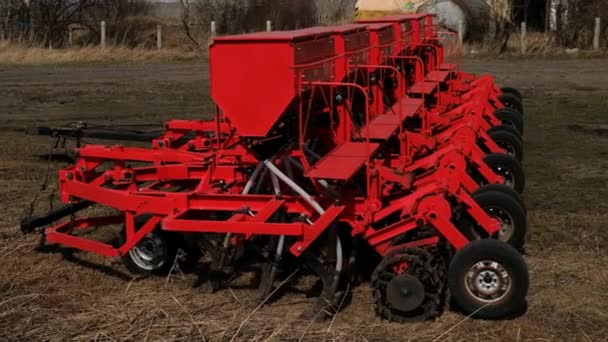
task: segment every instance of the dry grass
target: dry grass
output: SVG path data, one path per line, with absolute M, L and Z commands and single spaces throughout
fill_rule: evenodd
M 255 291 L 235 286 L 211 295 L 190 287 L 194 276 L 175 274 L 169 278 L 131 278 L 119 261 L 82 253 L 76 254 L 77 260 L 65 260 L 60 253 L 36 253 L 37 236 L 21 236 L 18 230 L 18 220 L 44 177 L 46 165 L 38 156 L 48 150 L 48 140 L 24 135 L 12 129 L 37 124 L 57 124 L 81 119 L 110 121 L 123 124 L 159 121 L 173 117 L 199 118 L 213 110 L 204 89 L 208 78 L 206 65 L 183 64 L 135 65 L 108 65 L 4 68 L 0 76 L 0 91 L 8 95 L 0 97 L 0 132 L 0 205 L 4 213 L 0 217 L 0 340 L 78 340 L 121 341 L 125 340 L 296 341 L 354 341 L 605 341 L 608 334 L 608 248 L 608 193 L 608 137 L 597 130 L 570 129 L 571 125 L 602 127 L 608 123 L 605 114 L 608 103 L 608 70 L 599 68 L 596 60 L 518 60 L 469 62 L 462 69 L 494 74 L 501 83 L 519 87 L 526 95 L 526 170 L 528 182 L 525 198 L 529 211 L 529 229 L 526 260 L 530 268 L 531 282 L 528 310 L 524 316 L 508 321 L 483 321 L 470 319 L 449 311 L 435 321 L 411 324 L 394 324 L 378 319 L 373 313 L 370 287 L 360 286 L 355 289 L 353 302 L 333 322 L 313 323 L 299 318 L 299 314 L 310 306 L 311 300 L 300 294 L 289 292 L 271 305 L 258 308 L 250 303 Z M 48 200 L 44 195 L 40 208 L 45 211 Z M 53 170 L 63 166 L 57 162 Z
M 87 63 L 154 63 L 172 61 L 189 61 L 201 58 L 202 54 L 195 51 L 188 51 L 176 48 L 164 49 L 159 51 L 155 50 L 140 48 L 130 48 L 122 46 L 110 46 L 103 48 L 96 46 L 62 49 L 53 49 L 37 47 L 26 47 L 13 44 L 6 41 L 0 41 L 0 65 L 53 65 Z
M 526 47 L 526 53 L 522 56 L 521 43 L 519 32 L 511 35 L 504 53 L 499 54 L 500 48 L 500 42 L 487 41 L 475 43 L 466 43 L 464 47 L 464 55 L 469 56 L 483 56 L 492 57 L 501 55 L 503 57 L 524 57 L 528 58 L 549 57 L 549 58 L 570 56 L 573 57 L 598 57 L 605 56 L 608 52 L 608 50 L 592 51 L 593 50 L 570 49 L 558 45 L 552 35 L 538 32 L 531 32 L 527 34 Z
M 41 47 L 24 46 L 6 41 L 0 41 L 0 65 L 50 65 L 100 63 L 112 64 L 117 63 L 150 63 L 192 61 L 201 58 L 206 58 L 206 35 L 197 28 L 194 35 L 197 39 L 197 43 L 202 47 L 204 51 L 192 50 L 192 44 L 184 35 L 180 28 L 171 27 L 164 34 L 164 42 L 167 47 L 159 51 L 149 48 L 131 48 L 119 45 L 114 45 L 103 48 L 96 46 L 90 46 L 61 49 L 52 49 Z M 450 36 L 446 42 L 447 49 L 446 54 L 467 57 L 533 58 L 578 57 L 602 57 L 608 54 L 608 50 L 593 51 L 585 50 L 571 50 L 558 46 L 550 36 L 542 33 L 528 33 L 527 54 L 521 55 L 519 34 L 513 34 L 508 43 L 505 53 L 499 54 L 498 44 L 494 42 L 468 43 L 461 49 L 455 43 L 455 36 Z

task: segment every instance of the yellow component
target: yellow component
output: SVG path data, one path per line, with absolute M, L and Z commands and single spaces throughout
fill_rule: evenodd
M 355 19 L 367 19 L 385 16 L 390 14 L 414 12 L 427 0 L 358 0 L 356 4 L 355 15 Z
M 399 11 L 368 11 L 356 10 L 355 13 L 355 19 L 358 20 L 371 19 L 383 17 L 387 15 L 399 13 L 402 13 Z

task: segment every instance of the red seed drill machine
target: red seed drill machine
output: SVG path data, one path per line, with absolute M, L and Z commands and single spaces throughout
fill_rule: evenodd
M 526 232 L 526 209 L 520 196 L 525 184 L 522 163 L 523 108 L 521 94 L 513 88 L 499 89 L 491 76 L 478 77 L 461 71 L 457 65 L 446 63 L 433 14 L 403 14 L 341 26 L 214 37 L 210 49 L 211 94 L 217 109 L 212 120 L 168 121 L 165 132 L 154 138 L 150 148 L 122 146 L 87 145 L 78 149 L 75 164 L 59 172 L 60 195 L 66 205 L 43 216 L 23 219 L 23 232 L 41 231 L 45 243 L 122 259 L 128 270 L 140 274 L 163 274 L 173 267 L 179 250 L 194 262 L 203 254 L 211 260 L 208 270 L 199 276 L 217 289 L 216 273 L 236 272 L 242 264 L 257 264 L 261 275 L 259 298 L 267 298 L 287 271 L 299 268 L 317 277 L 322 289 L 312 311 L 333 315 L 353 285 L 368 280 L 379 316 L 394 321 L 435 318 L 443 311 L 448 293 L 456 309 L 481 318 L 506 318 L 523 308 L 528 288 L 528 270 L 520 253 Z M 82 233 L 115 225 L 122 226 L 118 244 L 96 240 Z M 87 208 L 94 206 L 113 208 L 113 215 L 91 216 Z

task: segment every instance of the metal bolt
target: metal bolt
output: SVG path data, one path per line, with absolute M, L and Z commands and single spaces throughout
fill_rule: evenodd
M 300 246 L 298 246 L 297 249 L 298 252 L 302 251 L 302 247 Z
M 68 180 L 72 180 L 73 179 L 73 175 L 72 173 L 68 173 L 67 172 L 66 177 Z

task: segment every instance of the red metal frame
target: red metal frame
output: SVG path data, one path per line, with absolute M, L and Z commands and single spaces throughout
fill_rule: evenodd
M 48 241 L 110 257 L 123 255 L 155 228 L 182 233 L 222 233 L 242 236 L 241 242 L 254 235 L 286 235 L 295 238 L 288 250 L 297 256 L 304 252 L 320 235 L 337 221 L 349 225 L 353 236 L 362 236 L 381 256 L 389 252 L 393 238 L 424 226 L 436 228 L 437 236 L 404 243 L 408 246 L 418 246 L 446 241 L 457 250 L 469 243 L 453 221 L 452 206 L 458 204 L 491 236 L 499 231 L 499 223 L 484 212 L 469 195 L 480 187 L 466 172 L 467 164 L 474 164 L 489 184 L 504 182 L 484 162 L 479 140 L 492 152 L 503 152 L 484 132 L 499 123 L 492 111 L 501 106 L 497 98 L 499 92 L 490 77 L 477 78 L 450 68 L 446 77 L 435 78 L 444 65 L 444 56 L 431 15 L 417 14 L 395 16 L 354 25 L 233 36 L 216 38 L 210 48 L 211 95 L 217 104 L 215 119 L 211 121 L 170 121 L 163 136 L 153 141 L 151 149 L 117 146 L 86 146 L 80 149 L 78 163 L 59 172 L 61 198 L 65 203 L 86 200 L 118 210 L 122 215 L 98 218 L 80 218 L 59 224 L 46 230 Z M 282 158 L 292 158 L 302 166 L 293 179 L 307 184 L 313 198 L 323 209 L 322 213 L 302 196 L 244 193 L 254 169 L 266 160 L 287 170 Z M 118 248 L 82 237 L 73 236 L 73 231 L 124 223 L 127 241 Z M 270 157 L 261 157 L 252 146 L 276 139 L 285 139 L 281 130 L 296 121 L 293 139 Z M 363 182 L 360 187 L 345 190 L 336 201 L 321 194 L 327 180 L 346 183 Z M 277 211 L 304 215 L 311 222 L 269 222 Z M 433 84 L 433 89 L 421 101 L 407 97 L 418 82 Z M 319 152 L 320 161 L 311 161 L 307 145 L 312 139 L 321 141 L 325 149 Z M 135 228 L 134 218 L 146 213 L 152 217 L 139 229 Z M 420 128 L 406 129 L 405 121 L 413 118 L 420 118 Z M 208 212 L 229 212 L 220 219 L 209 217 Z M 397 218 L 380 228 L 372 228 L 396 214 Z M 414 64 L 414 75 L 409 75 L 404 67 L 408 64 Z M 359 113 L 363 122 L 360 128 L 355 119 Z M 322 164 L 335 166 L 329 174 Z M 402 195 L 395 199 L 395 190 Z

